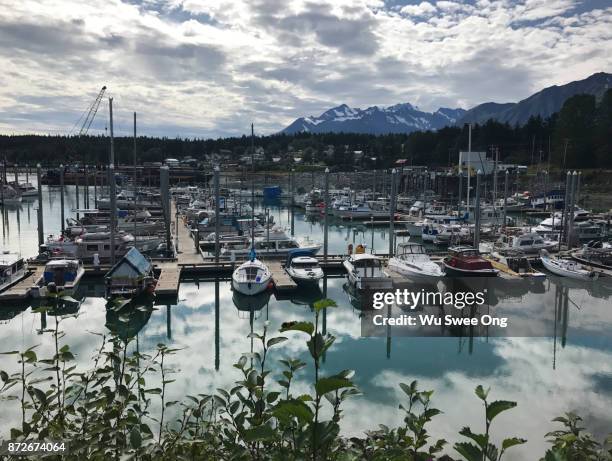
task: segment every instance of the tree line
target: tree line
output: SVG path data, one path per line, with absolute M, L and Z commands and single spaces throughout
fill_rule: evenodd
M 576 95 L 567 100 L 560 111 L 549 117 L 532 117 L 522 126 L 490 120 L 485 123 L 474 125 L 472 131 L 472 151 L 499 152 L 500 160 L 507 163 L 532 164 L 543 163 L 554 168 L 612 168 L 612 88 L 598 101 L 593 95 Z M 265 158 L 269 163 L 274 157 L 301 156 L 304 163 L 323 163 L 341 169 L 354 168 L 389 167 L 399 159 L 406 159 L 407 164 L 437 166 L 457 164 L 459 150 L 468 150 L 468 126 L 453 126 L 434 131 L 422 131 L 405 134 L 376 135 L 355 133 L 299 133 L 294 135 L 278 134 L 256 137 L 255 146 L 264 148 Z M 106 136 L 82 136 L 0 135 L 0 153 L 9 163 L 30 164 L 41 163 L 45 165 L 64 163 L 103 164 L 109 161 L 109 142 Z M 189 156 L 203 161 L 205 154 L 222 153 L 235 160 L 250 152 L 250 136 L 210 139 L 190 139 L 142 136 L 137 139 L 137 162 L 160 162 L 169 157 L 180 159 Z M 129 164 L 133 163 L 133 138 L 119 136 L 115 141 L 115 157 L 118 162 Z M 354 151 L 361 151 L 356 160 Z

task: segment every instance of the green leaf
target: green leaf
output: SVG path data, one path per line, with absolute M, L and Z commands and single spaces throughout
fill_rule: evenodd
M 511 409 L 517 406 L 517 402 L 498 400 L 500 401 L 495 401 L 489 404 L 487 408 L 486 414 L 487 420 L 491 421 L 500 413 L 507 410 Z
M 272 337 L 274 338 L 270 338 L 267 342 L 267 348 L 271 348 L 270 347 L 280 343 L 288 340 L 288 338 L 284 337 Z
M 280 393 L 278 392 L 270 392 L 266 397 L 266 399 L 267 403 L 271 404 L 272 403 L 279 397 Z
M 454 449 L 460 454 L 468 461 L 482 461 L 483 456 L 481 450 L 473 444 L 466 442 L 462 442 L 454 444 Z
M 312 421 L 313 415 L 312 411 L 308 405 L 306 405 L 303 401 L 295 399 L 292 399 L 279 402 L 272 412 L 274 416 L 281 420 L 286 420 L 296 417 L 300 422 L 305 423 Z
M 263 425 L 261 426 L 257 426 L 246 430 L 244 434 L 243 438 L 245 442 L 249 442 L 269 440 L 273 439 L 275 435 L 275 432 L 273 428 L 267 425 Z
M 306 333 L 310 335 L 314 332 L 314 325 L 310 322 L 299 321 L 301 322 L 293 321 L 290 322 L 284 322 L 281 326 L 280 332 L 291 331 L 301 331 Z
M 142 443 L 142 437 L 139 430 L 138 430 L 137 426 L 135 426 L 131 429 L 129 438 L 131 447 L 135 449 L 136 449 L 140 447 Z
M 2 371 L 4 370 L 0 371 L 0 378 L 2 381 L 3 382 L 7 382 L 9 378 L 8 374 L 4 371 Z
M 29 364 L 30 363 L 34 362 L 37 360 L 37 356 L 35 352 L 33 350 L 29 350 L 25 352 L 24 352 L 23 356 Z
M 476 443 L 481 449 L 485 448 L 488 442 L 486 434 L 479 434 L 473 433 L 469 427 L 463 427 L 458 433 L 462 435 L 471 439 L 476 442 Z
M 503 440 L 502 445 L 502 449 L 505 450 L 513 446 L 520 445 L 525 443 L 528 441 L 525 439 L 513 437 L 512 438 L 508 438 Z
M 482 400 L 486 400 L 487 397 L 490 389 L 487 389 L 486 392 L 482 386 L 483 385 L 479 385 L 475 388 L 475 392 L 478 397 Z
M 330 299 L 322 299 L 317 301 L 313 304 L 315 311 L 318 312 L 323 309 L 325 309 L 329 307 L 337 307 L 337 306 L 336 302 Z
M 416 390 L 416 381 L 412 381 L 414 382 L 409 386 L 407 384 L 403 383 L 399 383 L 400 388 L 403 390 L 406 395 L 411 396 L 413 395 Z
M 329 377 L 320 378 L 315 385 L 316 392 L 320 395 L 322 395 L 342 388 L 353 387 L 354 385 L 350 380 L 343 378 L 333 376 Z

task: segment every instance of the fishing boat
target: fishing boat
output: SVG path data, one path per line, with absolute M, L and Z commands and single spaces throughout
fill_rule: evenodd
M 578 280 L 588 281 L 597 280 L 600 274 L 600 272 L 591 269 L 575 261 L 569 259 L 555 258 L 551 257 L 547 250 L 541 250 L 540 259 L 545 268 L 554 274 L 562 277 L 566 277 Z
M 499 271 L 492 266 L 491 262 L 485 259 L 480 255 L 479 251 L 471 247 L 454 247 L 449 249 L 449 255 L 443 260 L 443 264 L 446 275 L 464 277 L 492 277 L 497 276 Z
M 153 294 L 157 282 L 154 277 L 152 262 L 135 248 L 131 248 L 105 275 L 106 293 L 106 297 L 115 297 L 132 298 L 144 293 Z
M 406 277 L 412 281 L 419 282 L 431 282 L 436 283 L 439 278 L 444 276 L 444 273 L 439 265 L 431 260 L 424 247 L 418 243 L 409 242 L 397 244 L 396 256 L 389 259 L 387 268 Z
M 64 296 L 72 294 L 76 289 L 85 272 L 82 262 L 76 259 L 55 259 L 48 262 L 45 267 L 43 274 L 34 284 L 31 290 L 32 296 L 42 298 L 52 295 L 59 295 Z
M 356 290 L 373 289 L 388 289 L 392 287 L 392 280 L 383 270 L 381 258 L 373 254 L 360 253 L 350 255 L 342 264 L 347 273 L 349 285 Z
M 313 284 L 317 284 L 319 280 L 323 278 L 323 271 L 319 264 L 318 260 L 314 257 L 311 251 L 300 249 L 295 250 L 291 250 L 288 254 L 285 266 L 286 271 L 296 283 L 304 285 Z
M 27 272 L 28 268 L 27 264 L 19 254 L 8 251 L 3 251 L 0 255 L 0 292 L 22 279 Z

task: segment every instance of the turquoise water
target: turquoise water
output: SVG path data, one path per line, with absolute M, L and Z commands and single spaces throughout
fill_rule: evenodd
M 338 306 L 325 314 L 325 328 L 338 338 L 325 359 L 323 375 L 349 368 L 356 371 L 355 380 L 363 395 L 346 402 L 342 427 L 345 434 L 360 434 L 380 423 L 390 425 L 401 424 L 402 414 L 398 407 L 404 396 L 397 383 L 418 379 L 423 389 L 434 389 L 433 404 L 444 412 L 432 425 L 433 437 L 443 437 L 452 442 L 463 440 L 457 433 L 464 424 L 482 430 L 482 408 L 472 390 L 477 384 L 491 386 L 491 397 L 518 401 L 518 407 L 497 417 L 493 435 L 514 435 L 530 439 L 527 445 L 507 453 L 507 459 L 537 459 L 545 450 L 544 434 L 555 427 L 550 420 L 568 410 L 576 410 L 586 419 L 588 428 L 600 436 L 612 430 L 612 334 L 612 306 L 606 290 L 551 278 L 544 283 L 542 292 L 510 294 L 499 299 L 498 306 L 516 311 L 528 323 L 532 317 L 545 324 L 552 336 L 543 338 L 361 338 L 360 313 L 351 303 L 342 276 L 326 279 L 327 297 L 337 300 Z M 160 341 L 184 349 L 169 359 L 177 381 L 170 386 L 171 398 L 198 393 L 212 392 L 215 388 L 231 386 L 238 376 L 232 365 L 242 353 L 251 351 L 250 330 L 261 331 L 268 320 L 270 330 L 277 330 L 283 321 L 315 318 L 310 305 L 325 292 L 323 282 L 319 291 L 300 291 L 291 296 L 277 298 L 273 293 L 252 299 L 235 299 L 229 281 L 192 277 L 182 281 L 177 300 L 167 304 L 156 299 L 153 312 L 136 319 L 129 327 L 138 337 L 139 350 L 151 352 Z M 126 326 L 107 316 L 101 280 L 87 279 L 82 282 L 77 298 L 82 300 L 78 314 L 59 320 L 79 364 L 88 368 L 92 353 L 99 345 L 99 338 L 91 332 L 125 331 Z M 49 315 L 44 319 L 27 306 L 0 306 L 0 351 L 25 348 L 37 343 L 39 357 L 52 355 L 53 346 L 51 333 L 40 333 L 41 321 L 53 328 L 57 318 Z M 36 201 L 5 211 L 3 229 L 3 245 L 32 256 L 36 248 Z M 371 242 L 371 230 L 357 230 L 345 224 L 333 224 L 330 229 L 330 252 L 344 252 L 348 243 Z M 299 358 L 310 364 L 303 335 L 289 334 L 290 340 L 274 351 L 270 363 L 279 374 L 274 360 L 288 357 Z M 43 206 L 48 233 L 59 230 L 59 199 L 56 190 L 44 188 Z M 308 221 L 302 213 L 295 216 L 296 235 L 322 241 L 322 223 Z M 308 392 L 314 371 L 309 365 L 296 382 L 296 392 Z M 375 231 L 375 249 L 386 252 L 388 247 L 385 229 Z M 281 205 L 271 209 L 277 223 L 287 226 L 289 214 Z M 0 431 L 4 434 L 17 409 L 9 404 L 0 424 Z M 567 288 L 567 309 L 555 304 L 556 287 Z M 0 356 L 0 369 L 13 367 L 11 358 Z M 71 185 L 66 202 L 70 209 L 76 203 Z

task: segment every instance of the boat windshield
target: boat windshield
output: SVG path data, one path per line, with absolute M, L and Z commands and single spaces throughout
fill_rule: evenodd
M 354 266 L 357 268 L 380 268 L 381 264 L 380 260 L 374 259 L 362 259 L 364 260 L 359 260 L 354 262 Z
M 302 269 L 306 270 L 310 269 L 314 269 L 318 267 L 317 263 L 313 262 L 292 262 L 291 266 L 298 269 Z

